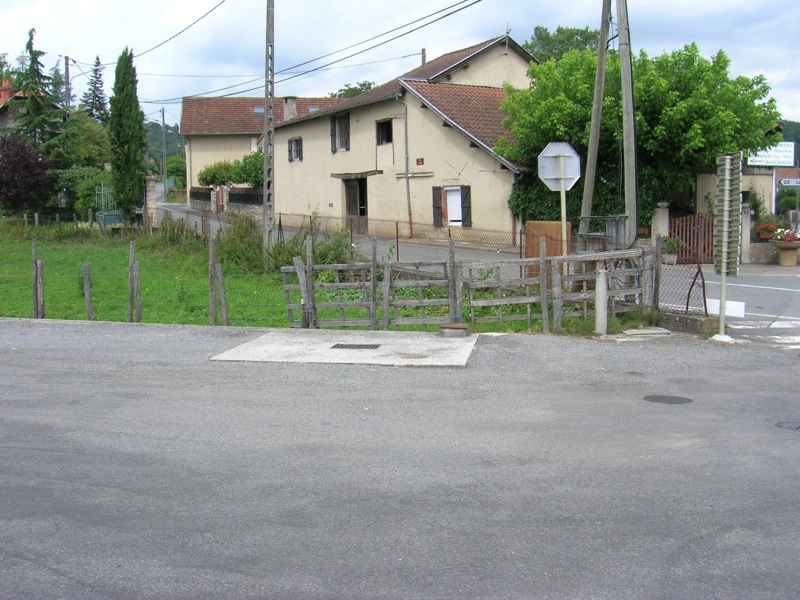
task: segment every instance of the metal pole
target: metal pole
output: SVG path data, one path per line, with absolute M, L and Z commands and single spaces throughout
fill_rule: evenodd
M 727 276 L 729 257 L 730 233 L 731 189 L 731 155 L 725 156 L 725 175 L 724 192 L 723 215 L 723 232 L 722 249 L 720 291 L 719 326 L 719 335 L 724 337 L 725 333 L 726 305 L 726 296 Z
M 566 198 L 565 175 L 565 154 L 559 154 L 559 169 L 560 173 L 559 177 L 560 181 L 560 196 L 561 218 L 562 257 L 568 255 L 567 238 L 566 213 Z
M 274 214 L 273 182 L 274 134 L 274 0 L 267 0 L 266 21 L 265 81 L 264 113 L 263 178 L 263 244 L 266 249 L 271 249 L 273 242 Z

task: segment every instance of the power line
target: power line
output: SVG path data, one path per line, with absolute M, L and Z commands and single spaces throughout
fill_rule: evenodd
M 220 6 L 226 2 L 226 0 L 221 0 L 220 2 L 200 17 L 177 33 L 158 44 L 145 51 L 135 55 L 134 58 L 140 57 L 164 45 L 177 37 L 195 25 L 217 9 Z M 107 66 L 116 65 L 116 61 L 111 63 L 104 63 L 99 66 Z M 89 66 L 95 66 L 88 63 L 80 63 Z M 72 61 L 77 65 L 77 61 Z
M 467 5 L 452 11 L 433 20 L 379 43 L 326 64 L 296 74 L 278 81 L 276 83 L 282 83 L 308 75 L 370 51 L 424 28 L 483 1 L 481 0 L 474 0 Z M 339 53 L 345 50 L 368 42 L 436 15 L 455 6 L 462 4 L 467 0 L 462 1 L 409 23 L 345 48 L 276 72 L 279 73 L 286 73 L 293 69 Z M 263 89 L 263 85 L 220 96 L 227 97 Z M 182 100 L 182 98 L 171 98 L 167 99 L 148 101 L 148 103 L 171 103 Z M 216 93 L 235 86 L 189 95 L 185 97 L 199 96 Z M 246 85 L 246 82 L 238 85 Z

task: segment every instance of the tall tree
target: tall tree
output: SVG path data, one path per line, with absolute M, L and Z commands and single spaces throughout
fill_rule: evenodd
M 19 75 L 19 86 L 24 96 L 24 111 L 16 118 L 15 129 L 16 133 L 54 162 L 61 163 L 68 161 L 68 152 L 65 144 L 63 111 L 51 93 L 52 78 L 44 73 L 44 68 L 41 60 L 45 53 L 34 49 L 35 28 L 29 31 L 26 47 L 27 56 L 26 67 Z
M 104 89 L 102 75 L 103 67 L 97 55 L 94 64 L 87 88 L 81 99 L 82 108 L 87 113 L 96 121 L 103 124 L 108 124 L 108 105 Z
M 653 58 L 642 53 L 632 61 L 635 84 L 640 225 L 648 222 L 656 202 L 668 199 L 675 192 L 681 192 L 685 203 L 690 198 L 697 173 L 713 164 L 717 154 L 737 151 L 756 152 L 780 142 L 780 135 L 764 135 L 774 128 L 779 116 L 774 99 L 769 98 L 770 87 L 762 76 L 730 78 L 728 71 L 729 58 L 721 51 L 710 60 L 700 57 L 697 45 L 691 44 L 680 50 Z M 536 85 L 518 92 L 508 87 L 509 96 L 503 106 L 509 117 L 505 123 L 514 137 L 500 143 L 500 153 L 530 166 L 535 175 L 538 155 L 548 142 L 558 140 L 569 142 L 581 156 L 585 156 L 588 144 L 597 56 L 592 52 L 569 52 L 561 60 L 531 66 L 529 74 Z M 593 210 L 595 214 L 618 214 L 623 213 L 620 186 L 621 105 L 619 76 L 610 74 L 603 109 Z M 512 212 L 524 218 L 558 219 L 557 203 L 552 202 L 552 193 L 532 175 L 516 183 L 509 202 Z M 582 179 L 570 194 L 568 212 L 574 219 L 580 214 Z
M 554 32 L 550 32 L 546 27 L 536 25 L 532 38 L 523 45 L 538 62 L 545 62 L 549 60 L 559 60 L 570 50 L 589 50 L 598 51 L 600 30 L 563 27 L 559 26 Z
M 144 123 L 144 116 L 138 102 L 136 69 L 133 64 L 133 52 L 125 47 L 117 62 L 113 92 L 110 102 L 109 130 L 111 145 L 111 161 L 115 204 L 128 217 L 143 203 L 144 191 L 144 149 L 146 141 Z

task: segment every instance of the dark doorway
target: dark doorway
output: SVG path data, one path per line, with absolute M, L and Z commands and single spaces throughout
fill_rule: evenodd
M 348 179 L 344 180 L 346 196 L 346 202 L 348 227 L 355 233 L 362 234 L 368 234 L 368 220 L 367 183 L 367 178 L 362 178 L 358 179 Z

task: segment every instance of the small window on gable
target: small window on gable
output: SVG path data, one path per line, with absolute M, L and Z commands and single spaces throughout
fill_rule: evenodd
M 288 158 L 289 162 L 298 161 L 302 161 L 303 157 L 302 148 L 302 139 L 303 138 L 299 137 L 288 139 Z
M 392 131 L 392 120 L 376 121 L 376 137 L 377 145 L 389 144 L 393 142 Z

